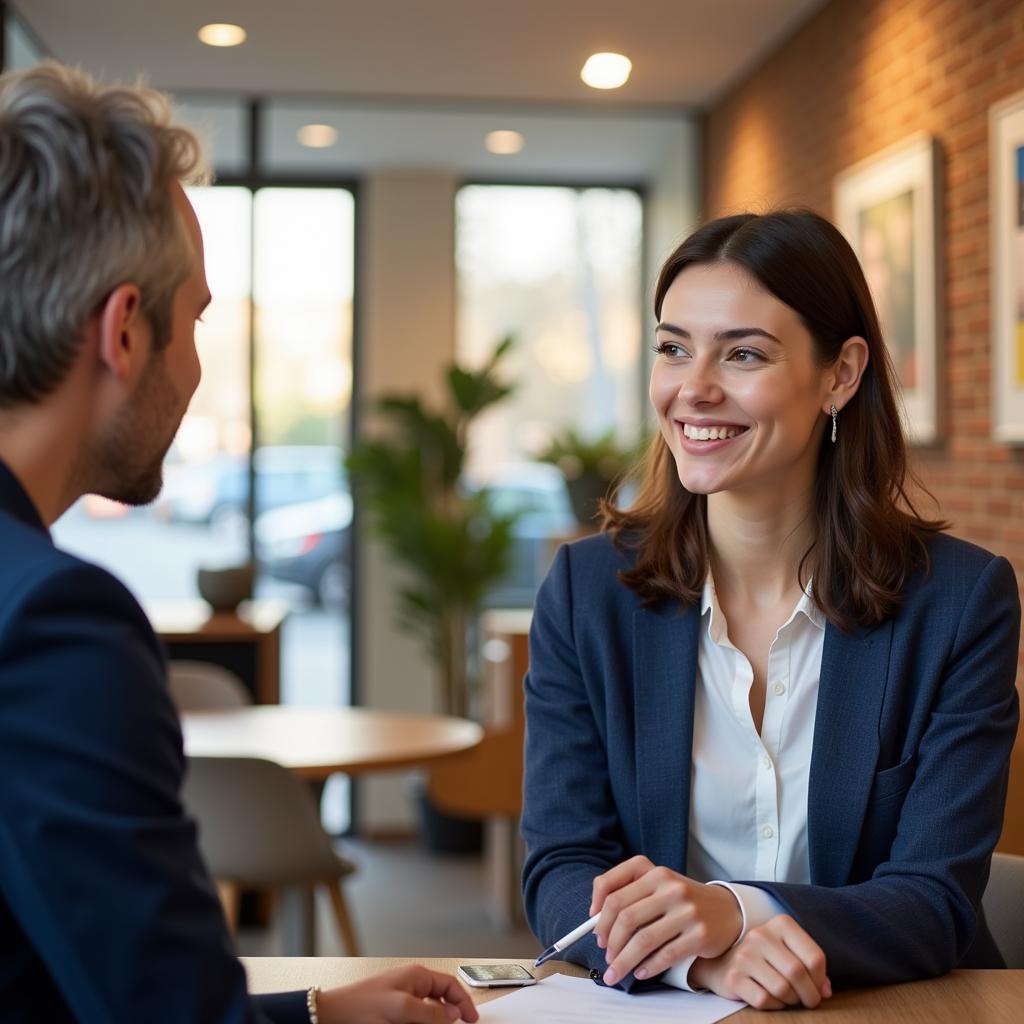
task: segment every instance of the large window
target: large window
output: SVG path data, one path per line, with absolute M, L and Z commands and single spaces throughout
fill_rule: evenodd
M 458 354 L 468 362 L 479 362 L 503 334 L 513 333 L 519 343 L 508 365 L 520 386 L 515 396 L 482 422 L 474 441 L 479 468 L 529 458 L 559 429 L 571 425 L 592 436 L 611 429 L 631 437 L 639 431 L 642 399 L 640 335 L 642 204 L 636 192 L 623 189 L 583 189 L 473 185 L 462 188 L 457 196 Z
M 530 604 L 556 540 L 578 530 L 563 480 L 553 466 L 537 464 L 535 457 L 562 429 L 571 428 L 590 441 L 611 431 L 622 444 L 634 445 L 641 431 L 643 393 L 641 340 L 642 202 L 635 192 L 625 189 L 471 185 L 461 189 L 457 197 L 458 357 L 471 364 L 480 364 L 502 336 L 513 334 L 517 343 L 508 361 L 509 376 L 519 385 L 513 396 L 479 419 L 472 438 L 471 475 L 493 486 L 498 503 L 523 513 L 517 528 L 516 566 L 510 581 L 495 597 L 497 604 Z

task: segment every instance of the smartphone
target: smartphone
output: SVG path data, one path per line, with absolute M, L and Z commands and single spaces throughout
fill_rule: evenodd
M 517 964 L 486 964 L 482 965 L 459 965 L 458 976 L 469 985 L 475 987 L 484 987 L 527 986 L 536 984 L 537 979 L 525 968 Z

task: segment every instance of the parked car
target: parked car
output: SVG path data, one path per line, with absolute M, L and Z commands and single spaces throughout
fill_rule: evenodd
M 258 516 L 254 528 L 258 561 L 263 571 L 271 577 L 306 587 L 319 605 L 336 607 L 345 605 L 348 601 L 350 585 L 350 543 L 352 512 L 352 496 L 345 490 L 314 500 L 267 511 Z
M 532 607 L 538 587 L 546 574 L 555 551 L 560 541 L 575 534 L 579 529 L 563 474 L 555 466 L 536 462 L 506 464 L 491 477 L 471 482 L 470 488 L 487 485 L 493 510 L 504 514 L 515 512 L 520 514 L 513 529 L 514 541 L 511 570 L 504 580 L 492 589 L 484 603 L 489 607 Z
M 202 463 L 186 463 L 168 467 L 164 489 L 154 508 L 157 515 L 170 520 L 223 527 L 247 520 L 249 481 L 247 458 L 221 453 Z M 287 506 L 305 503 L 348 491 L 343 464 L 344 452 L 336 446 L 281 446 L 262 446 L 252 455 L 256 477 L 256 515 Z
M 255 522 L 257 552 L 263 571 L 272 577 L 304 586 L 318 602 L 332 606 L 345 602 L 349 597 L 352 500 L 347 490 L 327 498 L 262 513 Z M 495 511 L 520 513 L 514 529 L 513 567 L 507 577 L 490 592 L 485 603 L 488 607 L 530 607 L 559 541 L 579 530 L 564 479 L 555 467 L 539 463 L 509 464 L 485 481 L 479 479 L 466 483 L 471 491 L 486 484 Z

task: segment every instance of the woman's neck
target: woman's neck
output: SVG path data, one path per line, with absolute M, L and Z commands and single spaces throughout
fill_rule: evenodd
M 707 496 L 707 511 L 711 566 L 717 590 L 746 605 L 757 607 L 774 606 L 790 598 L 800 590 L 799 573 L 800 564 L 814 540 L 816 525 L 813 518 L 811 492 L 803 493 L 780 504 L 777 493 L 760 501 L 726 492 Z

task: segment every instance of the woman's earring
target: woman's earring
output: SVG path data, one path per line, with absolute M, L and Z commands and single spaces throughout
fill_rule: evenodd
M 830 407 L 830 413 L 832 420 L 831 440 L 833 444 L 837 442 L 837 423 L 838 411 L 835 405 L 833 403 Z

